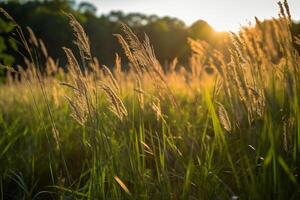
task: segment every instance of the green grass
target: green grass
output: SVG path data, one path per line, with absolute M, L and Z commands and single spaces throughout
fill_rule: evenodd
M 8 95 L 11 99 L 0 107 L 5 108 L 1 113 L 0 123 L 1 133 L 1 192 L 5 199 L 38 199 L 53 198 L 112 199 L 227 199 L 236 196 L 245 199 L 282 199 L 286 198 L 297 199 L 299 195 L 299 179 L 297 175 L 299 171 L 299 144 L 296 139 L 299 135 L 299 130 L 296 126 L 292 127 L 288 137 L 289 143 L 288 151 L 284 151 L 283 119 L 284 115 L 280 109 L 272 110 L 256 121 L 246 127 L 242 127 L 229 133 L 223 129 L 218 117 L 215 105 L 208 91 L 204 98 L 193 100 L 183 96 L 176 98 L 181 110 L 176 110 L 169 106 L 169 101 L 162 101 L 164 119 L 156 121 L 155 113 L 149 109 L 141 110 L 135 98 L 129 94 L 124 101 L 130 115 L 123 122 L 110 113 L 106 106 L 99 106 L 96 129 L 89 120 L 84 128 L 69 116 L 71 111 L 66 101 L 57 106 L 50 100 L 50 106 L 54 121 L 59 133 L 59 148 L 52 133 L 51 119 L 42 97 L 35 91 L 37 107 L 31 98 L 26 102 L 20 98 L 13 98 L 15 91 L 11 93 L 2 85 L 1 99 Z M 126 193 L 115 180 L 114 176 L 119 177 L 129 190 L 131 194 Z M 295 124 L 300 120 L 300 114 L 296 108 L 292 108 L 289 114 L 295 117 Z

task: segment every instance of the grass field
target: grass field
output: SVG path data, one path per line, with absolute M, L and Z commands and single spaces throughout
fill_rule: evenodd
M 181 66 L 175 58 L 168 66 L 162 66 L 156 58 L 148 37 L 138 38 L 126 25 L 122 25 L 124 33 L 115 35 L 127 56 L 128 66 L 125 71 L 121 64 L 121 58 L 116 54 L 115 66 L 103 66 L 91 55 L 89 41 L 83 29 L 72 15 L 68 15 L 79 52 L 74 52 L 63 46 L 68 62 L 68 71 L 62 71 L 48 54 L 41 40 L 37 39 L 32 31 L 28 29 L 30 37 L 26 40 L 20 27 L 16 24 L 15 33 L 23 47 L 26 69 L 5 67 L 8 75 L 5 84 L 0 84 L 0 199 L 300 199 L 300 58 L 294 48 L 300 42 L 300 38 L 292 38 L 290 31 L 290 17 L 288 7 L 285 3 L 280 5 L 280 17 L 266 23 L 258 21 L 256 27 L 244 27 L 239 34 L 232 33 L 233 45 L 229 47 L 230 61 L 226 60 L 223 54 L 210 48 L 206 42 L 189 39 L 189 43 L 193 52 L 188 66 Z M 6 17 L 15 23 L 11 17 L 2 10 Z M 76 59 L 74 53 L 81 55 Z

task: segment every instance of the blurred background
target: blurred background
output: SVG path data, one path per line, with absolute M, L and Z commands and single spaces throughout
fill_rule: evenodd
M 261 19 L 265 19 L 266 24 L 270 18 L 277 16 L 278 7 L 276 1 L 272 0 L 255 1 L 235 0 L 225 0 L 227 1 L 213 0 L 208 1 L 200 0 L 151 0 L 90 0 L 86 1 L 62 0 L 41 0 L 37 1 L 19 0 L 6 0 L 0 2 L 0 7 L 4 8 L 10 15 L 14 17 L 18 24 L 25 30 L 27 26 L 31 27 L 37 37 L 43 40 L 51 56 L 63 67 L 66 63 L 65 57 L 61 47 L 65 46 L 75 50 L 73 42 L 73 35 L 66 16 L 63 12 L 72 13 L 83 26 L 90 39 L 93 54 L 100 60 L 101 64 L 112 66 L 115 58 L 115 52 L 122 56 L 124 64 L 127 61 L 119 44 L 113 34 L 121 32 L 120 27 L 120 21 L 128 24 L 138 36 L 144 37 L 144 32 L 149 36 L 157 57 L 162 64 L 167 63 L 177 57 L 180 63 L 184 64 L 188 62 L 188 58 L 191 53 L 187 43 L 187 38 L 203 40 L 209 43 L 213 48 L 226 53 L 227 48 L 230 42 L 230 31 L 239 32 L 242 26 L 248 26 L 255 24 L 254 15 Z M 20 48 L 12 35 L 13 25 L 1 15 L 0 22 L 0 63 L 7 65 L 22 65 L 23 61 Z M 300 19 L 300 13 L 295 11 L 300 8 L 300 1 L 292 0 L 289 2 L 293 18 L 292 31 L 294 35 L 300 34 L 300 23 L 296 20 Z

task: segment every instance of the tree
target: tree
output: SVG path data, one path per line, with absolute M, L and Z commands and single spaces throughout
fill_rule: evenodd
M 211 40 L 211 36 L 214 35 L 215 31 L 214 30 L 206 21 L 202 20 L 199 20 L 192 24 L 192 25 L 189 29 L 189 37 L 193 38 L 194 39 L 201 39 L 206 41 L 210 41 Z
M 4 65 L 11 65 L 15 61 L 14 57 L 8 53 L 13 50 L 17 50 L 17 46 L 15 41 L 11 38 L 10 39 L 9 35 L 13 30 L 15 25 L 10 22 L 6 22 L 4 19 L 0 18 L 0 63 Z
M 92 15 L 96 15 L 97 8 L 92 4 L 87 2 L 81 2 L 78 6 L 78 11 L 82 13 L 87 13 Z

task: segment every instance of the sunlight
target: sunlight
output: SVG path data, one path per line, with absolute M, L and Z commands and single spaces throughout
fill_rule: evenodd
M 159 16 L 169 16 L 176 17 L 184 21 L 188 25 L 190 25 L 197 20 L 200 19 L 206 20 L 216 31 L 231 31 L 235 32 L 239 30 L 241 25 L 247 25 L 249 20 L 253 22 L 254 16 L 256 16 L 261 19 L 269 19 L 272 17 L 277 17 L 277 13 L 278 9 L 277 4 L 277 0 L 251 0 L 253 1 L 245 0 L 228 0 L 224 1 L 216 0 L 184 0 L 186 1 L 178 0 L 154 0 L 150 1 L 144 0 L 111 0 L 107 1 L 91 0 L 87 0 L 97 6 L 99 14 L 104 13 L 108 13 L 113 10 L 120 10 L 126 13 L 131 12 L 141 12 L 145 14 L 155 14 Z M 291 10 L 294 19 L 300 19 L 300 14 L 298 11 L 300 7 L 300 1 L 294 0 L 290 0 Z
M 224 32 L 226 31 L 237 32 L 241 29 L 241 26 L 249 24 L 247 23 L 243 23 L 232 21 L 234 22 L 230 21 L 209 21 L 207 20 L 209 24 L 213 27 L 215 31 Z

